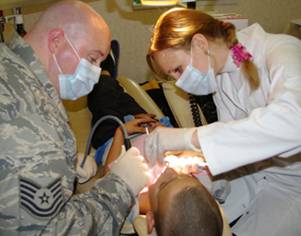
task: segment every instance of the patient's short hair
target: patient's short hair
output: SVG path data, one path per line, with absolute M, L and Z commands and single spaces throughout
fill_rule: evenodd
M 157 234 L 160 236 L 209 236 L 221 236 L 223 232 L 223 221 L 219 207 L 210 193 L 201 185 L 197 186 L 190 186 L 175 195 L 169 206 L 165 212 L 161 212 L 159 211 L 154 214 Z

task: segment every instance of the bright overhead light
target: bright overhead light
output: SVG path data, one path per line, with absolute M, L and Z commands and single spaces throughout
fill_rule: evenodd
M 177 5 L 179 2 L 179 0 L 141 0 L 141 4 L 147 6 L 168 6 Z

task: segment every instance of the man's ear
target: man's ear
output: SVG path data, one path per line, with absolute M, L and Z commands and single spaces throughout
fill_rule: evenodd
M 56 28 L 57 29 L 53 29 L 48 32 L 48 48 L 51 53 L 55 53 L 60 46 L 61 46 L 64 41 L 64 31 L 62 29 Z
M 154 216 L 152 211 L 148 211 L 146 214 L 147 231 L 148 234 L 151 234 L 155 226 Z
M 206 54 L 208 54 L 208 41 L 204 35 L 200 33 L 197 33 L 192 37 L 191 44 L 192 49 L 196 49 L 201 50 Z

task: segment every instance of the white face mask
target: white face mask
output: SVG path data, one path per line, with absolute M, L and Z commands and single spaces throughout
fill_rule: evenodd
M 101 68 L 92 64 L 87 60 L 85 58 L 81 58 L 75 49 L 73 45 L 65 34 L 65 38 L 77 56 L 79 60 L 79 62 L 74 74 L 63 74 L 62 70 L 58 63 L 55 55 L 53 54 L 54 60 L 60 72 L 59 77 L 60 96 L 62 99 L 75 100 L 81 97 L 86 95 L 91 92 L 95 84 L 98 82 L 101 71 Z
M 194 95 L 207 95 L 212 93 L 216 91 L 216 84 L 214 71 L 212 67 L 211 67 L 209 55 L 208 56 L 208 61 L 209 66 L 207 74 L 204 74 L 204 73 L 200 71 L 192 65 L 192 50 L 191 52 L 191 57 L 190 64 L 186 67 L 184 71 L 180 77 L 176 82 L 176 86 L 177 86 L 185 91 Z

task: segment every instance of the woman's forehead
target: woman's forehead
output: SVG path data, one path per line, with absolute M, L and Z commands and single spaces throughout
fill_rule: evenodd
M 155 60 L 170 60 L 175 59 L 173 60 L 179 59 L 184 55 L 182 54 L 187 54 L 188 52 L 187 50 L 183 49 L 172 48 L 168 48 L 154 53 L 154 56 Z
M 171 69 L 175 66 L 182 63 L 188 59 L 186 58 L 190 56 L 189 51 L 188 51 L 184 49 L 179 49 L 169 48 L 161 51 L 155 52 L 153 57 L 155 61 L 161 69 L 165 72 L 169 71 Z

